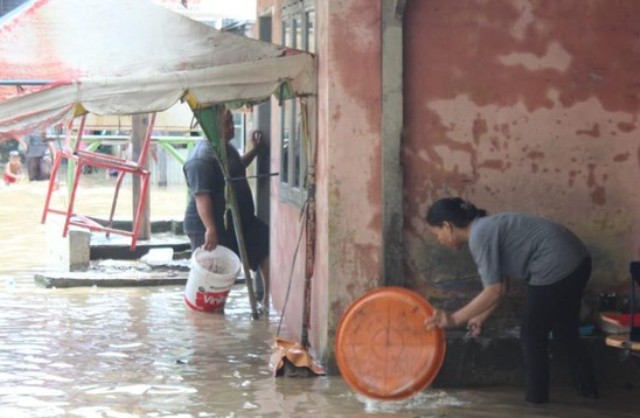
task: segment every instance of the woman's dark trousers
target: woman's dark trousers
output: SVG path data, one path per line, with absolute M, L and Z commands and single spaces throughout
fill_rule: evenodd
M 579 394 L 586 397 L 597 397 L 597 389 L 591 360 L 586 349 L 579 336 L 579 318 L 582 296 L 591 272 L 591 259 L 587 258 L 569 276 L 554 284 L 542 286 L 528 286 L 521 328 L 521 339 L 525 364 L 526 386 L 526 401 L 533 403 L 545 403 L 549 401 L 549 354 L 548 349 L 549 335 L 552 330 L 554 348 L 558 349 L 558 357 L 568 362 L 571 370 L 574 385 Z

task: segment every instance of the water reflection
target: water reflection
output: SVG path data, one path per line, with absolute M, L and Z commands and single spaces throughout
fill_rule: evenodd
M 42 184 L 36 184 L 16 195 L 7 194 L 7 189 L 0 190 L 2 221 L 0 238 L 3 250 L 0 257 L 0 418 L 43 417 L 511 417 L 636 417 L 640 402 L 628 392 L 605 392 L 605 398 L 594 403 L 580 401 L 569 391 L 554 391 L 556 403 L 540 408 L 525 407 L 521 389 L 511 388 L 460 391 L 429 389 L 409 400 L 398 402 L 373 402 L 353 393 L 339 377 L 273 378 L 267 365 L 278 320 L 275 315 L 258 321 L 251 320 L 246 290 L 240 285 L 232 289 L 224 316 L 191 312 L 183 305 L 183 287 L 42 289 L 34 285 L 33 272 L 48 268 L 42 253 L 44 228 L 38 224 L 43 196 Z M 163 207 L 165 217 L 180 216 L 182 209 L 179 197 L 164 201 L 178 201 L 175 208 Z M 19 195 L 24 204 L 15 208 Z M 99 193 L 94 191 L 97 206 Z M 104 203 L 110 195 L 105 192 Z

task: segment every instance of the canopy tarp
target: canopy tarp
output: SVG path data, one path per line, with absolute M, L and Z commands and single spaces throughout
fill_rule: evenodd
M 145 0 L 35 0 L 0 21 L 0 80 L 3 84 L 42 80 L 48 83 L 44 88 L 0 101 L 0 136 L 17 135 L 54 124 L 79 113 L 90 112 L 100 115 L 145 113 L 165 110 L 181 99 L 187 99 L 192 107 L 231 102 L 257 102 L 265 99 L 285 86 L 290 94 L 301 96 L 313 94 L 315 87 L 312 55 L 218 30 Z

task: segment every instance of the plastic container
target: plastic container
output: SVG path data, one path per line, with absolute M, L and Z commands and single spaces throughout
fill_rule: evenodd
M 217 312 L 222 311 L 231 287 L 235 282 L 241 266 L 240 260 L 234 252 L 226 247 L 219 245 L 212 251 L 206 251 L 201 248 L 195 250 L 191 259 L 189 276 L 186 285 L 184 297 L 186 305 L 193 310 L 205 312 Z
M 376 400 L 398 400 L 407 398 L 428 387 L 438 373 L 444 360 L 446 345 L 444 330 L 436 328 L 428 332 L 425 328 L 425 320 L 433 315 L 435 310 L 425 299 L 415 292 L 400 287 L 386 287 L 369 291 L 354 301 L 343 315 L 337 329 L 335 345 L 335 355 L 340 372 L 346 383 L 359 393 Z
M 151 266 L 160 266 L 170 264 L 173 260 L 174 252 L 173 248 L 154 248 L 149 250 L 147 254 L 140 259 L 145 262 Z
M 631 326 L 631 314 L 626 314 L 611 312 L 600 313 L 600 326 L 603 332 L 610 334 L 621 334 L 630 332 Z M 640 313 L 635 313 L 634 318 L 634 327 L 640 327 Z

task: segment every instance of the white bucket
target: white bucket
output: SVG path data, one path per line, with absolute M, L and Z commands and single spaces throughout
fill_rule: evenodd
M 224 307 L 229 292 L 240 270 L 241 264 L 240 260 L 234 252 L 226 247 L 219 245 L 212 251 L 206 251 L 201 248 L 196 249 L 193 254 L 191 260 L 190 272 L 187 280 L 184 298 L 187 305 L 194 310 L 206 312 L 214 312 L 221 311 Z

